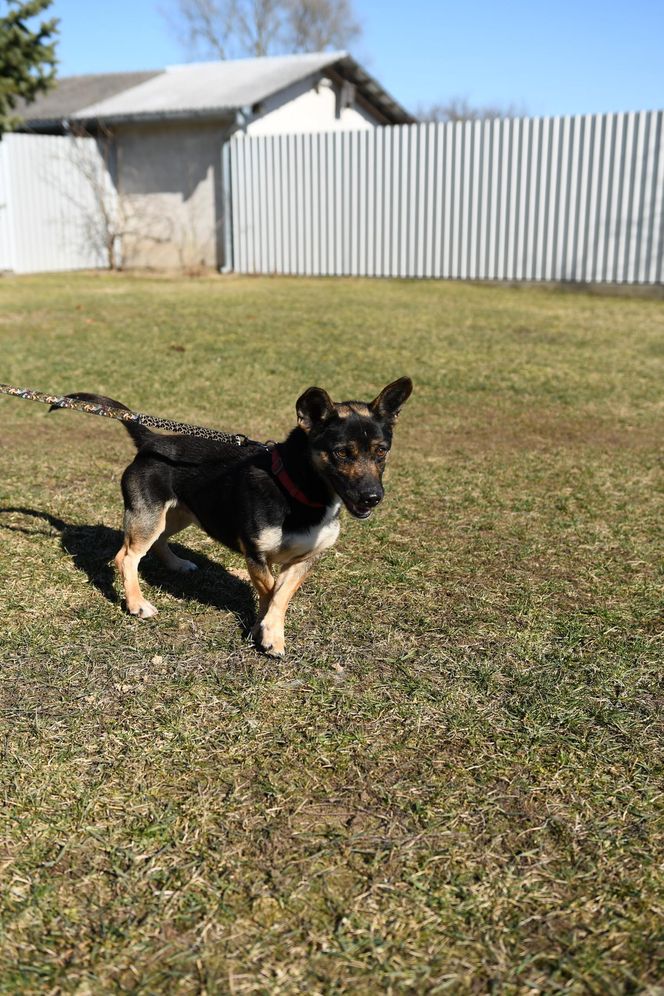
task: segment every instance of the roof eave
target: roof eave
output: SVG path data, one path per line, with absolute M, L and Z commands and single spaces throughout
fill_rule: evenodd
M 417 123 L 417 118 L 412 115 L 400 104 L 379 84 L 377 80 L 365 71 L 352 56 L 347 54 L 330 65 L 355 85 L 367 100 L 378 107 L 391 124 L 412 124 Z
M 108 127 L 134 123 L 139 124 L 145 124 L 171 122 L 196 121 L 227 123 L 233 122 L 238 108 L 230 107 L 207 109 L 187 109 L 179 110 L 100 115 L 72 115 L 68 118 L 69 122 L 86 127 L 102 125 Z
M 55 129 L 62 129 L 67 120 L 60 116 L 59 117 L 39 119 L 22 118 L 13 130 L 18 133 L 39 132 L 49 132 Z

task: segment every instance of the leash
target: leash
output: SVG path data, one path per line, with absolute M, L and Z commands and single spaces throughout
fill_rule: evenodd
M 245 435 L 229 433 L 206 427 L 192 425 L 126 409 L 121 409 L 62 396 L 51 395 L 29 389 L 20 388 L 5 384 L 0 384 L 0 394 L 41 402 L 56 408 L 64 408 L 85 413 L 114 419 L 124 422 L 136 423 L 147 428 L 156 428 L 217 441 L 241 447 L 249 445 L 264 445 L 256 444 Z
M 136 423 L 147 428 L 156 428 L 212 440 L 240 447 L 251 446 L 258 446 L 271 452 L 271 470 L 273 475 L 281 484 L 289 495 L 300 503 L 313 508 L 323 508 L 322 504 L 311 500 L 297 487 L 286 470 L 277 444 L 271 441 L 267 444 L 249 439 L 246 435 L 229 433 L 219 430 L 184 423 L 122 408 L 118 408 L 73 398 L 64 395 L 58 396 L 0 383 L 0 394 L 48 404 L 53 408 L 63 408 L 126 422 Z

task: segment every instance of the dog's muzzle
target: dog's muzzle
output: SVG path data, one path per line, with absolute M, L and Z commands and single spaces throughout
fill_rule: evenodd
M 374 509 L 381 501 L 383 497 L 383 492 L 373 491 L 362 494 L 358 499 L 354 501 L 349 498 L 345 498 L 345 504 L 347 509 L 353 517 L 360 519 L 365 519 L 369 517 Z

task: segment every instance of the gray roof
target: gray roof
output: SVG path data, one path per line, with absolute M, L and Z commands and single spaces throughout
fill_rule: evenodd
M 161 70 L 150 71 L 98 74 L 64 77 L 58 80 L 54 89 L 40 96 L 30 104 L 21 101 L 16 112 L 34 126 L 44 123 L 57 122 L 70 117 L 85 104 L 111 98 L 116 94 L 134 87 L 160 74 Z
M 64 119 L 83 122 L 100 121 L 110 124 L 134 120 L 153 120 L 171 118 L 229 117 L 237 110 L 253 106 L 296 83 L 325 71 L 332 72 L 354 84 L 361 96 L 391 123 L 404 123 L 414 120 L 390 95 L 345 52 L 325 52 L 319 53 L 246 59 L 172 66 L 158 72 L 65 78 L 59 81 L 57 89 L 22 112 L 29 127 L 48 120 Z

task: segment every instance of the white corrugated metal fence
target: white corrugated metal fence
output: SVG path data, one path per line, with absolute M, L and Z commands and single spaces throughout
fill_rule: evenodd
M 89 138 L 8 134 L 0 142 L 0 270 L 12 270 L 19 273 L 103 267 L 107 265 L 105 242 L 108 223 L 105 214 L 113 208 L 114 189 L 103 158 L 95 141 Z
M 647 283 L 664 283 L 664 112 L 656 112 L 422 125 L 252 138 L 238 134 L 226 145 L 224 167 L 226 268 L 245 273 L 275 273 Z M 107 234 L 118 202 L 107 164 L 94 139 L 11 134 L 0 140 L 0 269 L 27 272 L 108 266 Z
M 235 136 L 228 151 L 234 270 L 245 273 L 273 273 L 649 283 L 664 281 L 664 148 L 662 111 L 618 114 L 402 126 L 361 131 L 258 137 Z

